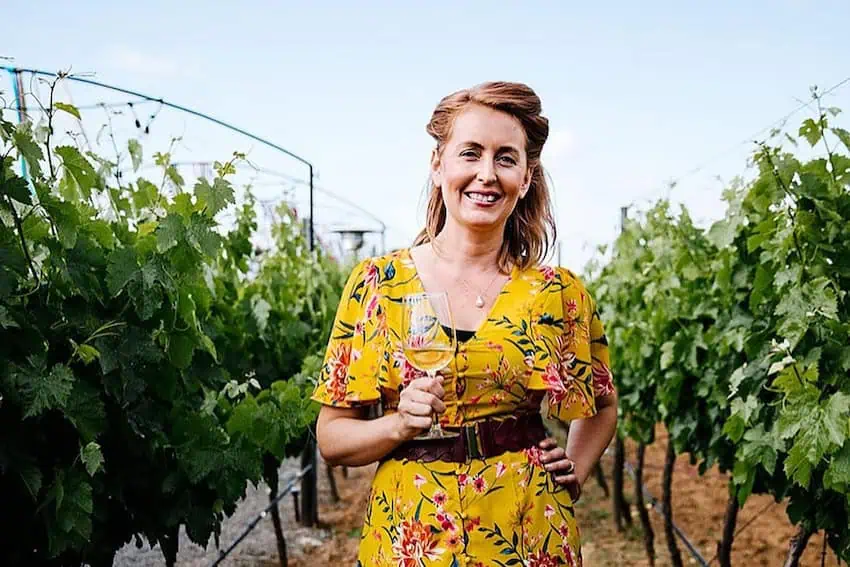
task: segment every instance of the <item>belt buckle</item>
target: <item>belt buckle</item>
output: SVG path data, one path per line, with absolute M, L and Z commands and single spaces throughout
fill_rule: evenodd
M 481 452 L 478 423 L 474 423 L 463 427 L 464 437 L 466 448 L 466 463 L 469 463 L 473 459 L 478 459 L 483 457 L 483 453 Z

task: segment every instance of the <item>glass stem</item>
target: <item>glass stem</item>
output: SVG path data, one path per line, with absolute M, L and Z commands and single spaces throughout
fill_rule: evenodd
M 432 411 L 432 419 L 431 432 L 442 432 L 441 426 L 439 421 L 439 417 L 436 411 Z M 433 370 L 427 372 L 428 377 L 432 379 L 436 378 L 437 372 Z

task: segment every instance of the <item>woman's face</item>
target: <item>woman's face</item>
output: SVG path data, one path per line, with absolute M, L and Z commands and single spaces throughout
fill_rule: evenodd
M 527 161 L 525 134 L 520 122 L 510 114 L 472 103 L 456 117 L 450 136 L 439 153 L 435 152 L 432 158 L 432 182 L 440 187 L 448 215 L 447 222 L 453 222 L 472 230 L 485 231 L 503 228 L 519 199 L 525 195 L 531 176 Z

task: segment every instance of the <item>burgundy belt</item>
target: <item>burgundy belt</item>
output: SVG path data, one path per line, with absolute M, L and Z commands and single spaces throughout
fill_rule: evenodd
M 459 463 L 466 463 L 474 459 L 484 459 L 497 456 L 507 452 L 515 452 L 535 446 L 548 435 L 539 413 L 527 413 L 506 418 L 489 418 L 465 424 L 459 428 L 460 435 L 454 438 L 421 441 L 413 440 L 405 442 L 386 456 L 383 460 L 391 459 L 430 462 L 438 460 Z

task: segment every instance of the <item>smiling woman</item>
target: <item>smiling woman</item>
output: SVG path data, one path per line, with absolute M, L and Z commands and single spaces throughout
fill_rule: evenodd
M 616 397 L 610 372 L 607 340 L 595 304 L 580 280 L 570 270 L 543 265 L 556 230 L 540 157 L 549 129 L 539 98 L 528 86 L 515 83 L 489 83 L 446 96 L 437 106 L 427 128 L 437 143 L 431 156 L 431 185 L 425 226 L 412 247 L 360 262 L 349 278 L 342 297 L 314 399 L 322 403 L 317 432 L 321 454 L 330 464 L 362 465 L 378 461 L 360 544 L 359 565 L 404 567 L 512 565 L 548 566 L 581 564 L 580 537 L 574 513 L 582 485 L 612 437 L 616 423 Z M 450 360 L 435 379 L 416 369 L 405 355 L 409 299 L 425 293 L 447 298 L 449 307 L 426 320 L 441 342 L 454 337 Z M 545 395 L 549 417 L 572 422 L 566 447 L 557 447 L 544 428 L 540 410 Z M 435 415 L 444 434 L 421 438 Z M 378 405 L 380 417 L 366 420 L 369 405 Z

